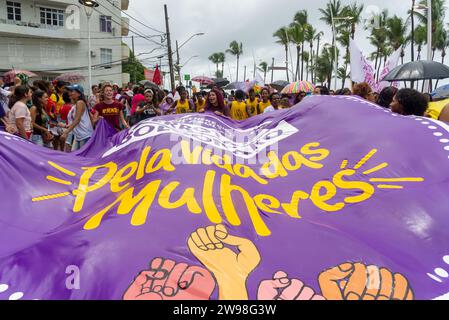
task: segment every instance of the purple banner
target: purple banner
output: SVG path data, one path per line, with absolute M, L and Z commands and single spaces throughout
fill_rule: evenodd
M 317 300 L 324 299 L 406 300 L 447 298 L 449 291 L 449 127 L 440 122 L 418 117 L 404 117 L 354 97 L 318 97 L 312 96 L 293 108 L 237 122 L 210 114 L 191 114 L 153 118 L 117 135 L 102 121 L 88 145 L 77 154 L 65 154 L 42 148 L 7 133 L 0 133 L 0 299 L 146 299 L 150 300 L 201 299 Z

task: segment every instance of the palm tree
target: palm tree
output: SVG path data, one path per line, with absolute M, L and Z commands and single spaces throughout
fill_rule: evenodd
M 307 10 L 301 10 L 296 13 L 294 17 L 294 23 L 296 23 L 301 26 L 302 31 L 301 44 L 301 52 L 304 53 L 304 49 L 305 35 L 304 37 L 305 30 L 309 24 L 308 23 L 308 14 Z M 301 59 L 301 80 L 303 79 L 304 73 L 304 61 L 305 60 Z M 297 75 L 299 78 L 299 73 L 297 70 Z
M 220 58 L 219 53 L 213 53 L 208 59 L 213 63 L 216 65 L 216 72 L 220 71 L 219 70 L 219 68 Z
M 420 25 L 415 29 L 414 36 L 414 41 L 418 47 L 418 52 L 417 59 L 418 61 L 421 60 L 421 53 L 423 45 L 427 42 L 427 30 L 426 26 L 422 25 Z
M 240 57 L 243 53 L 243 46 L 241 42 L 240 44 L 236 41 L 234 41 L 230 43 L 229 47 L 230 48 L 225 51 L 232 55 L 236 56 L 237 60 L 237 67 L 236 76 L 236 80 L 238 83 L 239 75 L 239 61 Z
M 351 34 L 351 29 L 349 28 L 345 28 L 347 29 L 341 29 L 340 34 L 337 38 L 337 42 L 339 42 L 342 47 L 345 48 L 345 52 L 344 61 L 345 65 L 341 68 L 344 70 L 343 73 L 347 75 L 348 67 L 348 66 L 350 62 L 350 54 L 349 50 Z M 343 89 L 345 85 L 346 78 L 344 78 L 338 77 L 343 80 Z
M 387 31 L 385 26 L 388 18 L 388 12 L 389 11 L 385 10 L 375 18 L 380 22 L 377 28 L 374 27 L 370 29 L 371 33 L 368 38 L 370 42 L 376 49 L 375 53 L 371 54 L 371 59 L 375 61 L 375 70 L 377 70 L 382 58 L 381 53 L 386 45 L 387 37 Z
M 258 69 L 264 73 L 264 84 L 266 81 L 266 75 L 268 71 L 268 63 L 264 61 L 260 63 Z
M 300 68 L 300 64 L 301 48 L 302 50 L 301 44 L 303 47 L 305 41 L 304 32 L 303 26 L 302 26 L 296 22 L 295 22 L 290 25 L 290 29 L 288 30 L 289 34 L 289 40 L 294 44 L 295 44 L 297 52 L 297 62 L 296 67 L 295 80 L 299 80 L 298 79 L 300 75 L 299 66 Z
M 340 0 L 330 0 L 327 4 L 325 9 L 320 8 L 319 10 L 322 15 L 323 16 L 319 19 L 321 20 L 331 27 L 333 33 L 334 31 L 334 22 L 332 18 L 339 17 L 343 8 Z M 332 46 L 336 45 L 335 44 L 335 39 L 333 39 L 332 42 Z
M 309 52 L 310 60 L 310 66 L 313 66 L 314 58 L 313 49 L 314 41 L 316 40 L 317 36 L 317 32 L 315 28 L 308 24 L 305 29 L 305 33 L 304 35 L 305 41 L 309 42 L 309 46 L 310 48 Z M 313 72 L 313 68 L 310 69 L 311 73 L 311 79 L 312 83 L 314 81 Z
M 330 87 L 332 78 L 333 68 L 333 62 L 335 57 L 334 48 L 327 43 L 323 48 L 322 52 L 316 61 L 313 67 L 316 75 L 317 80 L 322 83 L 327 82 L 326 86 Z M 337 51 L 337 58 L 338 56 L 338 49 Z
M 315 38 L 315 39 L 317 42 L 316 59 L 317 60 L 318 60 L 320 53 L 320 41 L 322 36 L 323 38 L 324 34 L 321 30 L 320 32 L 318 32 Z M 314 81 L 315 83 L 315 79 L 313 79 Z M 314 71 L 313 72 L 314 74 Z
M 364 9 L 364 5 L 362 4 L 360 5 L 356 3 L 358 2 L 355 2 L 350 5 L 345 6 L 342 10 L 341 15 L 344 17 L 352 17 L 349 21 L 351 28 L 351 37 L 353 40 L 355 36 L 356 26 L 362 22 L 362 13 Z
M 386 35 L 390 46 L 395 51 L 402 47 L 401 54 L 401 62 L 403 65 L 404 51 L 404 47 L 407 41 L 406 36 L 407 30 L 407 26 L 401 18 L 396 15 L 392 17 L 387 19 L 386 24 Z
M 307 80 L 308 82 L 309 76 L 309 65 L 310 59 L 312 55 L 308 52 L 307 51 L 303 51 L 301 57 L 302 57 L 302 61 L 306 63 L 306 76 L 305 80 Z M 301 80 L 304 80 L 302 77 Z
M 441 40 L 444 36 L 442 32 L 445 19 L 445 14 L 446 8 L 445 6 L 446 0 L 432 0 L 432 40 L 433 38 L 432 45 L 433 52 L 432 61 L 436 48 L 436 42 Z M 418 18 L 422 24 L 427 26 L 427 14 L 415 11 L 414 13 Z M 427 1 L 425 0 L 421 0 L 419 5 L 427 6 Z
M 218 59 L 220 64 L 221 62 L 222 68 L 221 72 L 223 76 L 224 74 L 224 64 L 226 60 L 226 56 L 224 52 L 218 52 Z
M 215 74 L 215 77 L 218 79 L 222 79 L 223 77 L 223 72 L 221 70 L 217 70 Z
M 287 80 L 289 83 L 289 78 L 288 59 L 288 46 L 289 42 L 288 29 L 287 27 L 282 27 L 273 34 L 273 38 L 274 37 L 278 39 L 276 42 L 284 46 L 286 55 L 286 68 Z

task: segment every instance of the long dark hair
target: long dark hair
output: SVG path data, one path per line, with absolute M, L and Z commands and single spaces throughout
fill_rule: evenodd
M 44 95 L 48 93 L 44 91 L 39 89 L 33 93 L 32 100 L 33 104 L 37 109 L 39 114 L 41 114 L 44 106 L 43 106 L 41 101 L 40 100 Z
M 225 112 L 225 108 L 224 99 L 222 94 L 219 90 L 215 89 L 212 89 L 208 94 L 206 100 L 206 105 L 205 110 L 207 110 L 211 111 L 215 109 L 211 104 L 209 100 L 210 96 L 210 95 L 212 92 L 216 94 L 218 106 L 221 112 L 223 113 Z
M 28 85 L 22 85 L 16 87 L 12 96 L 10 97 L 9 102 L 9 108 L 12 108 L 16 102 L 17 102 L 24 98 L 31 89 L 30 88 Z

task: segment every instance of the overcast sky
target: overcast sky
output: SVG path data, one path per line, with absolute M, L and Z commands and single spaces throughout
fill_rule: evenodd
M 309 21 L 316 29 L 325 32 L 324 42 L 331 43 L 332 39 L 331 29 L 320 20 L 320 13 L 318 8 L 325 8 L 327 0 L 256 0 L 231 0 L 221 1 L 211 0 L 207 1 L 201 0 L 130 0 L 130 7 L 127 13 L 142 22 L 161 31 L 165 31 L 164 10 L 164 4 L 168 5 L 173 47 L 176 39 L 181 44 L 195 33 L 204 32 L 203 36 L 193 38 L 180 51 L 180 57 L 181 65 L 185 64 L 190 57 L 199 56 L 189 61 L 182 70 L 182 74 L 213 76 L 216 67 L 208 61 L 208 57 L 215 52 L 224 51 L 228 48 L 231 41 L 236 40 L 243 43 L 243 54 L 240 65 L 239 78 L 243 79 L 244 66 L 247 65 L 247 78 L 252 78 L 254 61 L 259 64 L 263 60 L 270 64 L 273 56 L 277 65 L 284 65 L 285 55 L 283 47 L 275 43 L 273 33 L 278 29 L 291 23 L 296 12 L 305 9 L 309 12 Z M 408 0 L 358 0 L 365 5 L 364 17 L 370 12 L 388 9 L 390 15 L 396 14 L 405 19 L 412 2 Z M 364 52 L 368 54 L 374 50 L 367 39 L 368 33 L 361 25 L 356 32 L 356 40 Z M 137 54 L 151 51 L 158 46 L 143 39 L 135 39 L 135 50 Z M 225 65 L 225 77 L 235 79 L 236 62 L 233 56 L 227 54 L 227 61 Z M 147 35 L 153 35 L 158 34 L 131 19 L 131 29 Z M 285 71 L 276 71 L 274 80 L 285 79 Z M 166 52 L 159 50 L 147 55 L 142 55 L 138 58 L 153 57 Z M 146 66 L 155 66 L 154 60 L 145 60 Z M 296 62 L 295 49 L 291 46 L 293 60 Z M 341 0 L 344 5 L 354 2 L 354 0 Z M 406 60 L 410 54 L 408 48 Z M 160 37 L 154 39 L 160 42 Z M 164 66 L 168 63 L 163 61 Z M 167 66 L 162 67 L 167 70 Z M 129 40 L 125 41 L 130 44 Z

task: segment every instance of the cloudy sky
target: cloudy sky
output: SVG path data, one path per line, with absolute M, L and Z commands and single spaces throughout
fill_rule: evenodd
M 215 72 L 215 66 L 207 60 L 213 52 L 225 51 L 231 41 L 236 40 L 243 43 L 243 54 L 240 65 L 239 78 L 243 78 L 244 66 L 247 65 L 247 78 L 252 78 L 254 67 L 254 59 L 258 65 L 262 61 L 270 63 L 273 56 L 277 65 L 284 65 L 285 55 L 283 47 L 275 43 L 272 34 L 281 27 L 290 24 L 295 13 L 300 10 L 306 9 L 309 14 L 309 21 L 317 30 L 321 30 L 325 33 L 324 42 L 331 43 L 332 39 L 331 29 L 320 20 L 320 13 L 318 8 L 325 8 L 327 0 L 295 0 L 231 0 L 221 1 L 211 0 L 207 1 L 201 0 L 130 0 L 130 7 L 127 13 L 145 24 L 165 32 L 164 9 L 164 4 L 168 5 L 173 46 L 177 39 L 180 45 L 195 33 L 204 32 L 203 36 L 195 37 L 180 49 L 180 57 L 181 65 L 185 64 L 192 56 L 199 56 L 190 60 L 182 70 L 183 74 L 187 73 L 193 76 L 201 75 L 210 76 Z M 368 16 L 370 12 L 388 9 L 391 16 L 395 14 L 405 19 L 412 1 L 407 0 L 366 0 L 364 16 Z M 153 43 L 141 38 L 135 40 L 135 50 L 141 60 L 145 58 L 153 58 L 141 61 L 148 66 L 154 66 L 157 61 L 153 57 L 166 53 L 165 49 L 157 50 L 149 54 L 141 54 L 150 51 L 158 47 Z M 366 55 L 374 50 L 367 39 L 368 33 L 360 26 L 356 34 L 356 40 Z M 227 55 L 227 61 L 225 65 L 225 76 L 235 81 L 236 62 L 233 56 Z M 131 26 L 133 30 L 146 35 L 158 35 L 155 31 L 149 29 L 135 21 L 131 20 Z M 285 79 L 285 71 L 277 71 L 274 76 L 275 80 Z M 293 60 L 296 61 L 294 46 L 291 46 Z M 344 5 L 351 3 L 355 0 L 341 0 Z M 163 62 L 163 69 L 168 70 L 167 61 Z M 160 37 L 152 38 L 160 42 Z M 407 56 L 411 55 L 408 48 Z M 129 40 L 125 41 L 130 44 Z

